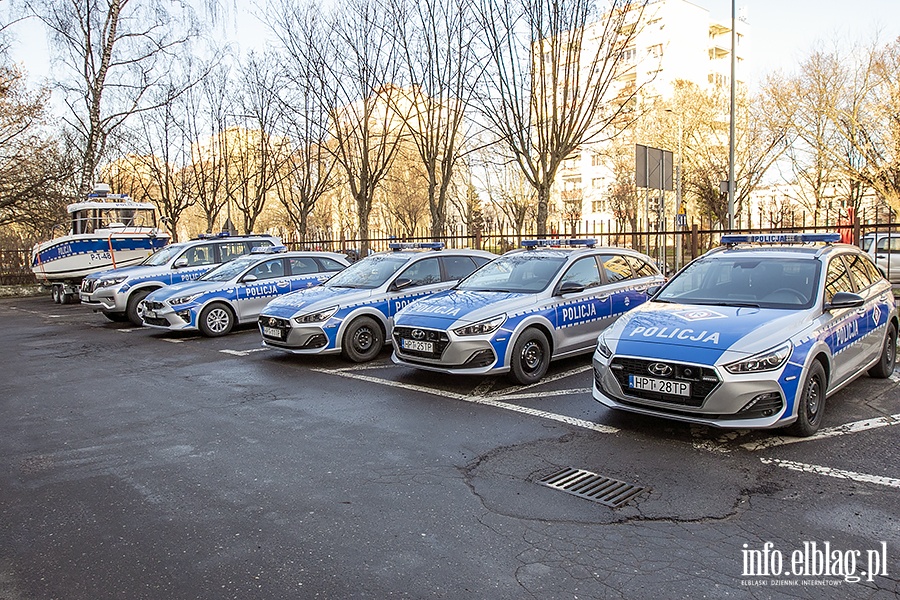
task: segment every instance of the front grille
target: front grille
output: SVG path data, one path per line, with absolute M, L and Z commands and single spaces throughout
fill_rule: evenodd
M 445 332 L 434 330 L 428 330 L 420 328 L 404 327 L 394 327 L 393 334 L 394 340 L 394 344 L 398 354 L 423 358 L 439 359 L 449 344 L 449 338 Z M 432 352 L 427 352 L 403 348 L 401 339 L 406 339 L 427 342 L 432 342 L 434 351 Z M 424 332 L 424 337 L 417 339 L 411 334 L 414 330 Z
M 165 319 L 161 318 L 153 318 L 144 316 L 143 320 L 147 325 L 158 326 L 162 326 L 166 327 L 169 326 L 169 322 Z
M 290 328 L 290 324 L 288 320 L 276 317 L 266 316 L 260 316 L 258 319 L 259 324 L 262 326 L 278 328 L 282 329 L 286 329 Z
M 164 304 L 160 302 L 152 301 L 144 301 L 144 306 L 149 310 L 156 311 L 164 309 Z
M 81 291 L 85 293 L 91 293 L 95 291 L 98 283 L 99 283 L 99 279 L 83 279 L 81 286 Z
M 638 398 L 671 404 L 695 407 L 700 407 L 709 395 L 720 383 L 719 379 L 714 369 L 707 367 L 664 361 L 616 357 L 611 362 L 610 369 L 624 392 L 629 395 Z M 629 375 L 658 378 L 690 383 L 691 387 L 691 396 L 685 397 L 645 390 L 636 389 L 629 387 Z M 663 378 L 657 376 L 650 372 L 649 365 L 663 362 L 673 368 L 673 372 L 671 376 Z

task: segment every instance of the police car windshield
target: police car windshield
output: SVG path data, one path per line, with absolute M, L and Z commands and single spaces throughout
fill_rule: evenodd
M 409 255 L 399 255 L 385 254 L 371 256 L 353 264 L 341 271 L 326 283 L 325 287 L 368 289 L 373 289 L 382 285 L 398 270 L 409 261 Z
M 708 305 L 754 306 L 762 308 L 774 308 L 795 309 L 811 307 L 815 299 L 821 264 L 818 260 L 789 258 L 725 256 L 721 255 L 693 262 L 667 284 L 653 301 Z
M 244 256 L 225 263 L 211 270 L 199 278 L 199 280 L 206 281 L 228 281 L 239 275 L 240 273 L 259 260 L 259 257 Z
M 172 258 L 184 249 L 184 245 L 170 245 L 162 248 L 144 260 L 142 264 L 152 266 L 159 266 L 164 265 L 169 262 Z
M 536 293 L 546 289 L 565 262 L 565 258 L 544 256 L 533 252 L 525 252 L 498 258 L 487 264 L 458 284 L 457 289 L 470 291 Z

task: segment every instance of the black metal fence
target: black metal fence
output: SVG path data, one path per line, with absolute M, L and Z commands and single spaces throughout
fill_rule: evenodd
M 545 237 L 566 239 L 571 238 L 594 238 L 598 245 L 633 248 L 650 256 L 669 271 L 673 271 L 718 245 L 722 235 L 730 233 L 772 233 L 841 232 L 847 242 L 858 243 L 866 233 L 900 231 L 900 223 L 862 223 L 858 221 L 852 225 L 817 226 L 793 225 L 785 227 L 745 227 L 732 230 L 725 230 L 696 222 L 681 228 L 671 225 L 668 230 L 612 231 L 606 227 L 577 227 L 575 233 L 551 234 Z M 450 235 L 433 240 L 429 235 L 373 237 L 367 240 L 370 252 L 386 251 L 393 242 L 419 242 L 442 241 L 449 248 L 479 248 L 499 254 L 521 246 L 521 240 L 538 237 L 531 232 L 505 229 L 485 233 Z M 31 250 L 0 248 L 0 285 L 36 283 L 36 279 L 30 268 Z M 286 245 L 291 249 L 334 251 L 358 255 L 364 244 L 362 239 L 321 239 L 311 238 L 304 241 L 287 241 Z

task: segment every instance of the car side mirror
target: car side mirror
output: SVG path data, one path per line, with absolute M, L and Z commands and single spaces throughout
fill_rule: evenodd
M 860 296 L 856 294 L 847 292 L 838 292 L 834 294 L 831 302 L 825 304 L 825 310 L 850 308 L 861 307 L 864 303 L 864 299 Z
M 647 288 L 646 293 L 648 297 L 652 297 L 656 295 L 662 288 L 662 285 L 654 285 Z
M 186 258 L 181 258 L 177 260 L 176 260 L 173 266 L 174 269 L 178 269 L 183 268 L 188 266 L 188 262 Z
M 391 287 L 392 290 L 397 291 L 401 290 L 408 287 L 412 285 L 413 281 L 407 278 L 397 278 L 393 283 Z
M 258 281 L 258 277 L 252 274 L 247 274 L 241 279 L 242 283 L 252 283 Z
M 557 295 L 562 295 L 572 293 L 577 293 L 581 292 L 585 290 L 585 286 L 576 282 L 572 281 L 568 281 L 561 284 L 558 289 Z

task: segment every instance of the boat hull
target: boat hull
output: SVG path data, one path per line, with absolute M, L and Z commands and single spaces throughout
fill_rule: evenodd
M 165 234 L 151 235 L 148 231 L 104 233 L 99 231 L 92 234 L 69 235 L 36 245 L 32 253 L 32 270 L 39 281 L 58 281 L 79 280 L 90 273 L 138 264 L 155 251 L 168 243 L 169 237 Z

